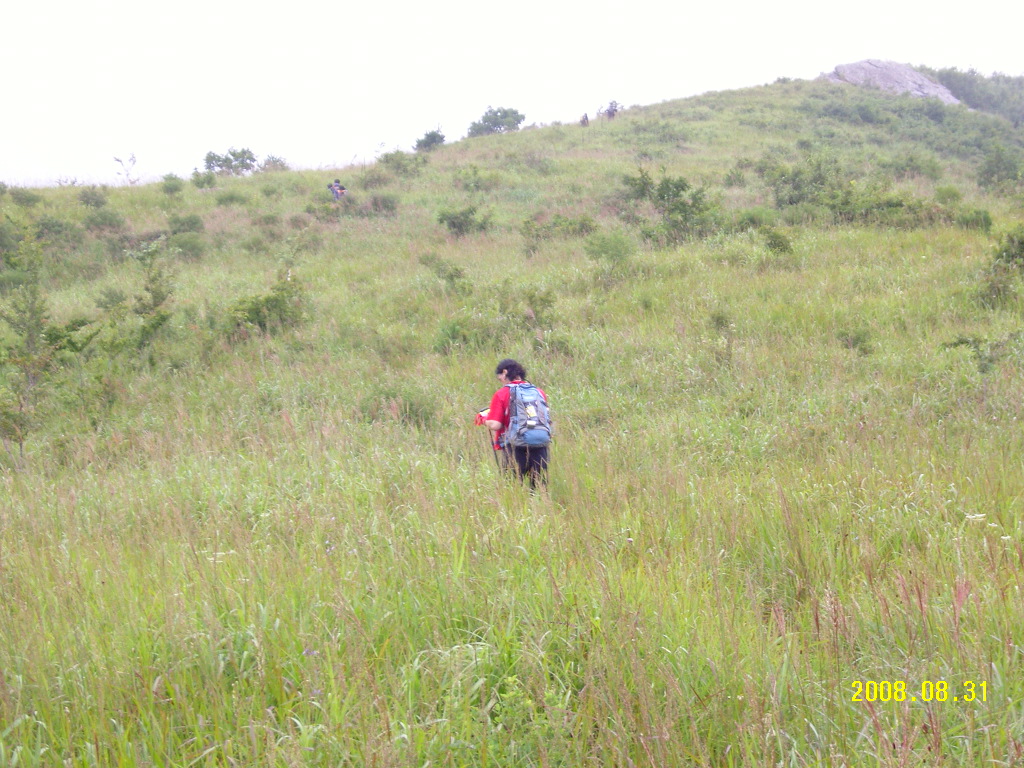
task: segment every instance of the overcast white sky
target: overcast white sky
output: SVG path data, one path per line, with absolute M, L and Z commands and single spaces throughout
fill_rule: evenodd
M 931 1 L 875 0 L 824 5 L 820 0 L 693 2 L 666 0 L 525 0 L 503 3 L 469 0 L 410 1 L 297 0 L 281 3 L 201 0 L 155 3 L 144 0 L 9 0 L 0 17 L 0 181 L 18 185 L 122 182 L 114 157 L 136 156 L 135 174 L 149 181 L 171 172 L 187 177 L 208 152 L 247 147 L 260 158 L 276 154 L 295 168 L 329 169 L 373 160 L 381 151 L 408 150 L 427 131 L 440 128 L 450 142 L 461 138 L 489 106 L 518 108 L 530 123 L 571 122 L 613 99 L 626 106 L 651 104 L 705 92 L 759 85 L 784 77 L 810 79 L 839 65 L 869 58 L 1024 76 L 1024 4 L 1017 0 Z

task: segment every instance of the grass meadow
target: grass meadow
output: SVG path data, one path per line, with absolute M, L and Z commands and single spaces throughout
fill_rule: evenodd
M 172 216 L 201 216 L 192 252 L 164 246 L 139 259 L 140 241 L 90 229 L 75 188 L 42 189 L 43 202 L 25 208 L 0 197 L 6 218 L 28 232 L 41 221 L 64 220 L 71 244 L 45 245 L 41 271 L 52 324 L 85 316 L 98 335 L 82 354 L 61 356 L 32 400 L 33 424 L 21 450 L 10 438 L 0 460 L 0 767 L 53 766 L 1007 766 L 1024 764 L 1024 331 L 1018 275 L 993 276 L 993 244 L 1022 219 L 1020 190 L 995 192 L 973 182 L 981 151 L 951 138 L 1005 129 L 949 107 L 942 120 L 916 121 L 912 103 L 816 83 L 785 83 L 624 111 L 613 121 L 551 126 L 447 144 L 414 169 L 393 162 L 321 172 L 297 171 L 219 179 L 216 188 L 165 193 L 159 184 L 104 190 L 126 233 L 162 232 Z M 756 169 L 759 157 L 796 157 L 801 147 L 830 148 L 863 186 L 875 168 L 926 167 L 889 177 L 888 192 L 930 202 L 943 186 L 993 217 L 991 231 L 932 220 L 911 227 L 822 220 L 820 209 L 779 207 Z M 550 396 L 556 432 L 549 489 L 535 495 L 498 475 L 483 430 L 471 422 L 495 390 L 494 363 L 516 357 Z M 642 167 L 707 185 L 719 216 L 714 232 L 675 240 L 643 235 L 657 214 L 623 200 L 623 178 Z M 301 311 L 265 325 L 239 322 L 241 301 L 287 283 Z M 139 336 L 148 316 L 129 308 L 157 262 L 172 285 L 162 325 Z M 437 214 L 469 205 L 489 224 L 457 237 Z M 746 210 L 769 216 L 789 247 L 767 246 L 763 227 L 731 225 Z M 344 208 L 331 207 L 325 186 L 338 174 L 351 192 Z M 542 228 L 556 215 L 593 226 L 589 234 Z M 17 387 L 9 353 L 5 386 Z

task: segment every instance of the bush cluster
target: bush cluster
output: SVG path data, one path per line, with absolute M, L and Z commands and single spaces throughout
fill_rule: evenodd
M 647 220 L 639 213 L 635 219 L 640 225 L 641 232 L 646 239 L 669 243 L 676 243 L 689 239 L 706 236 L 719 228 L 717 207 L 709 197 L 707 187 L 696 187 L 683 177 L 673 177 L 663 172 L 661 179 L 656 181 L 645 168 L 640 167 L 636 176 L 627 175 L 623 177 L 627 200 L 647 204 L 653 208 L 658 218 L 652 222 Z
M 79 201 L 86 207 L 96 209 L 104 207 L 108 201 L 106 190 L 93 186 L 83 188 L 79 191 L 78 196 Z
M 267 293 L 246 297 L 235 302 L 228 311 L 232 328 L 236 333 L 245 336 L 248 329 L 257 329 L 264 333 L 273 333 L 298 325 L 305 315 L 305 291 L 299 280 L 287 270 L 280 274 L 277 281 Z
M 995 249 L 995 261 L 1024 270 L 1024 225 L 1019 225 L 1002 236 Z
M 572 239 L 586 237 L 597 230 L 597 223 L 588 215 L 583 215 L 576 217 L 568 217 L 561 214 L 556 214 L 547 221 L 543 221 L 541 215 L 526 219 L 521 224 L 519 230 L 525 241 L 525 250 L 527 254 L 536 253 L 539 249 L 541 242 L 557 238 L 566 239 Z
M 413 177 L 419 175 L 427 164 L 427 156 L 410 154 L 398 150 L 380 155 L 378 162 L 382 167 L 399 177 Z
M 478 215 L 476 206 L 469 206 L 464 208 L 455 210 L 441 210 L 437 216 L 437 221 L 446 227 L 450 233 L 456 237 L 461 237 L 474 232 L 486 231 L 490 225 L 489 215 Z

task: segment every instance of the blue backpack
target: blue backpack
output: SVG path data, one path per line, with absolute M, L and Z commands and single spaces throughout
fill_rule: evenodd
M 509 408 L 509 424 L 503 435 L 504 445 L 512 447 L 545 447 L 550 444 L 552 436 L 551 420 L 548 405 L 540 390 L 528 382 L 518 384 L 509 384 L 510 395 Z

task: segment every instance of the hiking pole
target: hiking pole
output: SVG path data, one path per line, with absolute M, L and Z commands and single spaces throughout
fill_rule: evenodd
M 488 430 L 488 449 L 493 456 L 496 465 L 500 474 L 501 466 L 497 455 L 497 451 L 494 447 L 493 438 L 490 434 L 490 430 Z
M 489 428 L 487 429 L 488 445 L 488 450 L 493 455 L 496 466 L 500 474 L 501 468 L 497 455 L 497 452 L 494 447 L 494 438 Z M 476 418 L 476 423 L 479 425 L 484 425 L 485 418 L 485 414 L 489 413 L 489 408 L 478 411 Z

